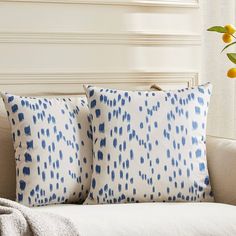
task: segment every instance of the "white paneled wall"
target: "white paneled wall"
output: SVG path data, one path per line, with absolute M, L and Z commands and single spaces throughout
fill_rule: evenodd
M 11 90 L 10 92 L 29 93 L 28 87 L 35 87 L 30 92 L 39 89 L 41 85 L 50 84 L 50 86 L 42 87 L 40 91 L 49 89 L 52 84 L 57 84 L 57 76 L 63 86 L 59 90 L 65 89 L 65 84 L 75 84 L 83 78 L 88 78 L 88 81 L 104 78 L 117 83 L 126 77 L 134 81 L 136 77 L 144 82 L 156 78 L 168 81 L 172 81 L 169 85 L 183 86 L 196 84 L 200 67 L 201 29 L 199 0 L 89 0 L 9 0 L 0 2 L 0 89 Z

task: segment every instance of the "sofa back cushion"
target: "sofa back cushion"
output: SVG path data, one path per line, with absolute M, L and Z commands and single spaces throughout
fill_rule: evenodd
M 236 205 L 236 140 L 229 139 L 209 136 L 207 138 L 207 147 L 208 165 L 210 177 L 211 184 L 214 196 L 216 202 L 229 204 Z
M 11 133 L 10 126 L 5 108 L 4 109 L 1 105 L 0 123 L 1 130 L 0 135 L 0 197 L 6 198 L 8 199 L 15 200 L 16 192 L 16 178 L 15 169 L 16 171 L 15 165 L 14 150 Z
M 86 203 L 114 203 L 160 201 L 213 201 L 209 179 L 206 158 L 206 121 L 212 86 L 208 84 L 191 89 L 183 89 L 175 91 L 150 92 L 126 91 L 99 88 L 91 86 L 86 87 L 86 92 L 90 109 L 93 129 L 93 172 L 90 190 Z

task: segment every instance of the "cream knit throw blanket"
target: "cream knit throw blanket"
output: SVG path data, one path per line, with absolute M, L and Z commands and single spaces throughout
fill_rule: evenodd
M 0 198 L 0 235 L 3 236 L 79 236 L 78 231 L 70 220 L 61 216 L 56 215 L 49 213 L 44 213 L 36 212 L 32 209 L 24 206 L 12 201 L 6 199 Z

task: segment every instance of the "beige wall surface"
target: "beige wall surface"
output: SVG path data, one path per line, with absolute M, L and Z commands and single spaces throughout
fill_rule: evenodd
M 100 73 L 105 73 L 111 80 L 118 77 L 119 73 L 142 77 L 152 73 L 152 78 L 163 76 L 167 81 L 177 78 L 175 83 L 186 87 L 186 76 L 190 75 L 187 80 L 192 80 L 192 76 L 197 79 L 200 68 L 201 26 L 199 2 L 195 0 L 112 0 L 26 0 L 0 1 L 0 89 L 11 92 L 24 93 L 33 92 L 28 90 L 28 85 L 39 83 L 43 86 L 48 83 L 57 84 L 56 78 L 58 74 L 60 83 L 73 80 L 76 84 L 76 77 L 81 83 L 81 77 L 92 74 L 93 79 L 100 78 Z M 41 89 L 37 84 L 36 89 Z
M 220 52 L 226 44 L 221 40 L 222 35 L 206 31 L 207 28 L 216 25 L 220 25 L 235 24 L 236 20 L 236 0 L 210 0 L 208 1 L 201 1 L 202 23 L 203 21 L 202 32 L 202 37 L 203 41 L 202 48 L 202 81 L 210 81 L 213 85 L 213 92 L 211 100 L 211 104 L 208 117 L 208 132 L 212 135 L 236 139 L 236 80 L 227 78 L 227 71 L 231 68 L 236 66 L 227 58 L 226 53 L 231 53 L 235 52 L 235 47 L 230 47 L 222 53 Z

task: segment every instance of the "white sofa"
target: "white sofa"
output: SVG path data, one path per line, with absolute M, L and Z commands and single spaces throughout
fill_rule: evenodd
M 34 208 L 35 211 L 52 212 L 70 218 L 74 223 L 82 236 L 92 236 L 99 235 L 108 236 L 129 235 L 142 236 L 146 235 L 150 236 L 155 235 L 168 235 L 172 236 L 177 235 L 183 236 L 202 235 L 220 235 L 225 236 L 230 235 L 236 235 L 236 205 L 236 175 L 236 140 L 231 140 L 208 136 L 207 141 L 207 150 L 208 166 L 210 174 L 210 178 L 215 198 L 215 203 L 150 203 L 128 204 L 106 205 L 56 205 Z M 14 155 L 10 136 L 7 129 L 6 133 L 2 132 L 0 136 L 0 197 L 14 199 L 15 191 L 15 176 Z

